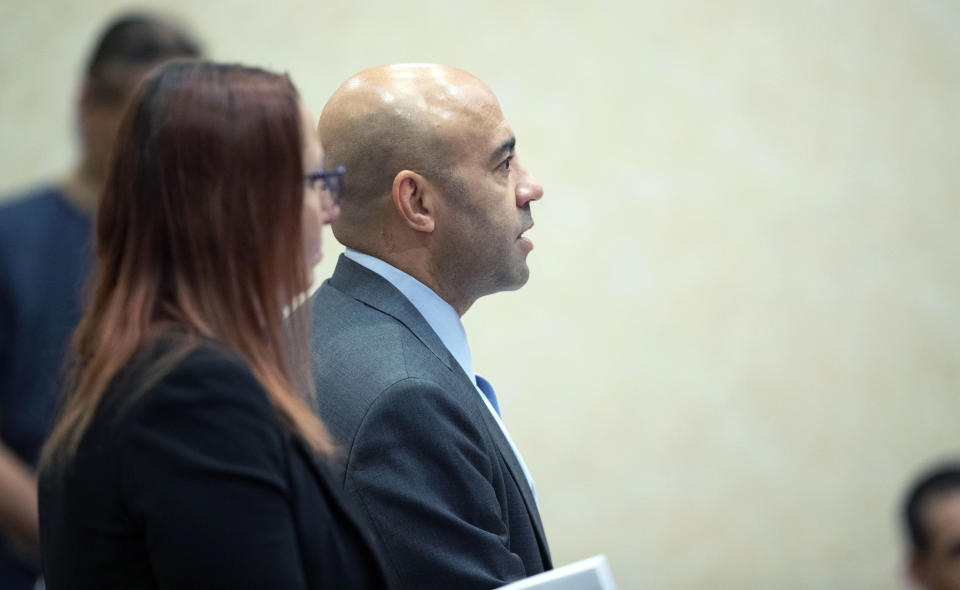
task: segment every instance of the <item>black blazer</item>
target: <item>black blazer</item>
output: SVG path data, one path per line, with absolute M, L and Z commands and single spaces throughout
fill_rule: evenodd
M 326 472 L 300 438 L 290 435 L 281 425 L 260 384 L 237 357 L 207 344 L 189 353 L 131 403 L 131 388 L 142 387 L 145 371 L 129 368 L 111 384 L 73 459 L 63 470 L 41 473 L 38 487 L 43 571 L 47 588 L 258 588 L 381 588 L 385 586 L 378 557 L 346 508 Z
M 321 416 L 343 449 L 344 460 L 337 474 L 379 540 L 389 572 L 401 588 L 489 589 L 551 568 L 551 559 L 536 502 L 512 449 L 473 384 L 415 307 L 388 280 L 342 256 L 332 277 L 321 286 L 315 297 L 312 344 L 314 372 Z

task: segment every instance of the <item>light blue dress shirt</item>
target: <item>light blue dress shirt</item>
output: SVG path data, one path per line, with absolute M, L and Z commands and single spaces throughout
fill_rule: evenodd
M 424 318 L 459 364 L 499 426 L 515 455 L 536 498 L 533 480 L 517 448 L 509 435 L 498 413 L 478 386 L 465 331 L 459 316 L 454 309 L 431 289 L 410 275 L 375 257 L 347 248 L 344 255 L 348 258 L 381 276 L 399 290 L 414 306 Z

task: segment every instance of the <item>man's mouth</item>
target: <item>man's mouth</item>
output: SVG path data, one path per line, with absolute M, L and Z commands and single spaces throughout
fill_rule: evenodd
M 528 231 L 533 228 L 534 224 L 535 223 L 531 222 L 530 225 L 523 229 L 517 237 L 518 239 L 525 238 L 524 234 Z
M 518 235 L 517 240 L 521 246 L 525 248 L 527 252 L 533 249 L 533 242 L 529 238 L 525 236 L 526 232 L 530 230 L 533 226 L 533 222 L 527 227 Z

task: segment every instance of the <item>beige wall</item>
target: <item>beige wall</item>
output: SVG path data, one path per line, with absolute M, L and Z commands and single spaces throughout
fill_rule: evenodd
M 481 300 L 465 318 L 477 368 L 497 386 L 508 425 L 532 470 L 557 563 L 606 552 L 622 588 L 901 588 L 895 511 L 905 480 L 928 460 L 956 451 L 960 410 L 960 233 L 960 5 L 949 0 L 813 2 L 687 0 L 674 2 L 412 1 L 404 2 L 171 0 L 166 3 L 205 37 L 214 57 L 289 70 L 316 114 L 342 78 L 376 63 L 416 60 L 452 63 L 478 74 L 495 90 L 518 135 L 520 155 L 546 187 L 546 197 L 534 207 L 532 278 L 526 289 Z M 63 170 L 70 162 L 71 101 L 82 60 L 96 29 L 121 3 L 4 0 L 0 10 L 0 176 L 5 194 Z M 327 271 L 339 249 L 329 240 Z

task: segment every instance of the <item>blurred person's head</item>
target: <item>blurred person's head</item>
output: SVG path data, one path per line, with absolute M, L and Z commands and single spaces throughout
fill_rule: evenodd
M 200 57 L 201 49 L 197 41 L 178 24 L 157 16 L 146 14 L 126 14 L 115 19 L 106 26 L 87 61 L 78 101 L 77 118 L 82 150 L 78 173 L 98 192 L 106 177 L 114 138 L 125 106 L 139 83 L 154 68 L 170 59 Z
M 903 516 L 909 548 L 909 573 L 914 582 L 923 588 L 934 590 L 960 590 L 960 461 L 939 466 L 927 472 L 915 481 L 908 493 L 903 508 Z
M 524 286 L 529 274 L 526 258 L 533 245 L 523 234 L 533 225 L 530 203 L 542 197 L 543 189 L 516 157 L 515 136 L 491 90 L 475 76 L 453 67 L 428 64 L 404 64 L 371 68 L 356 74 L 339 87 L 325 106 L 318 127 L 326 152 L 326 167 L 344 165 L 347 170 L 341 204 L 342 213 L 332 230 L 344 245 L 383 259 L 425 283 L 462 315 L 480 296 Z
M 124 116 L 96 224 L 97 267 L 94 294 L 71 344 L 75 366 L 67 396 L 44 454 L 44 465 L 54 457 L 69 457 L 86 428 L 104 390 L 120 368 L 155 341 L 173 335 L 190 345 L 202 338 L 214 339 L 243 358 L 266 390 L 281 419 L 320 450 L 329 450 L 325 430 L 297 389 L 311 383 L 308 363 L 292 354 L 306 352 L 308 318 L 296 322 L 284 314 L 311 284 L 311 263 L 319 258 L 319 229 L 338 215 L 335 199 L 314 180 L 322 162 L 322 152 L 312 120 L 289 77 L 254 68 L 197 61 L 177 61 L 162 67 L 143 83 Z

